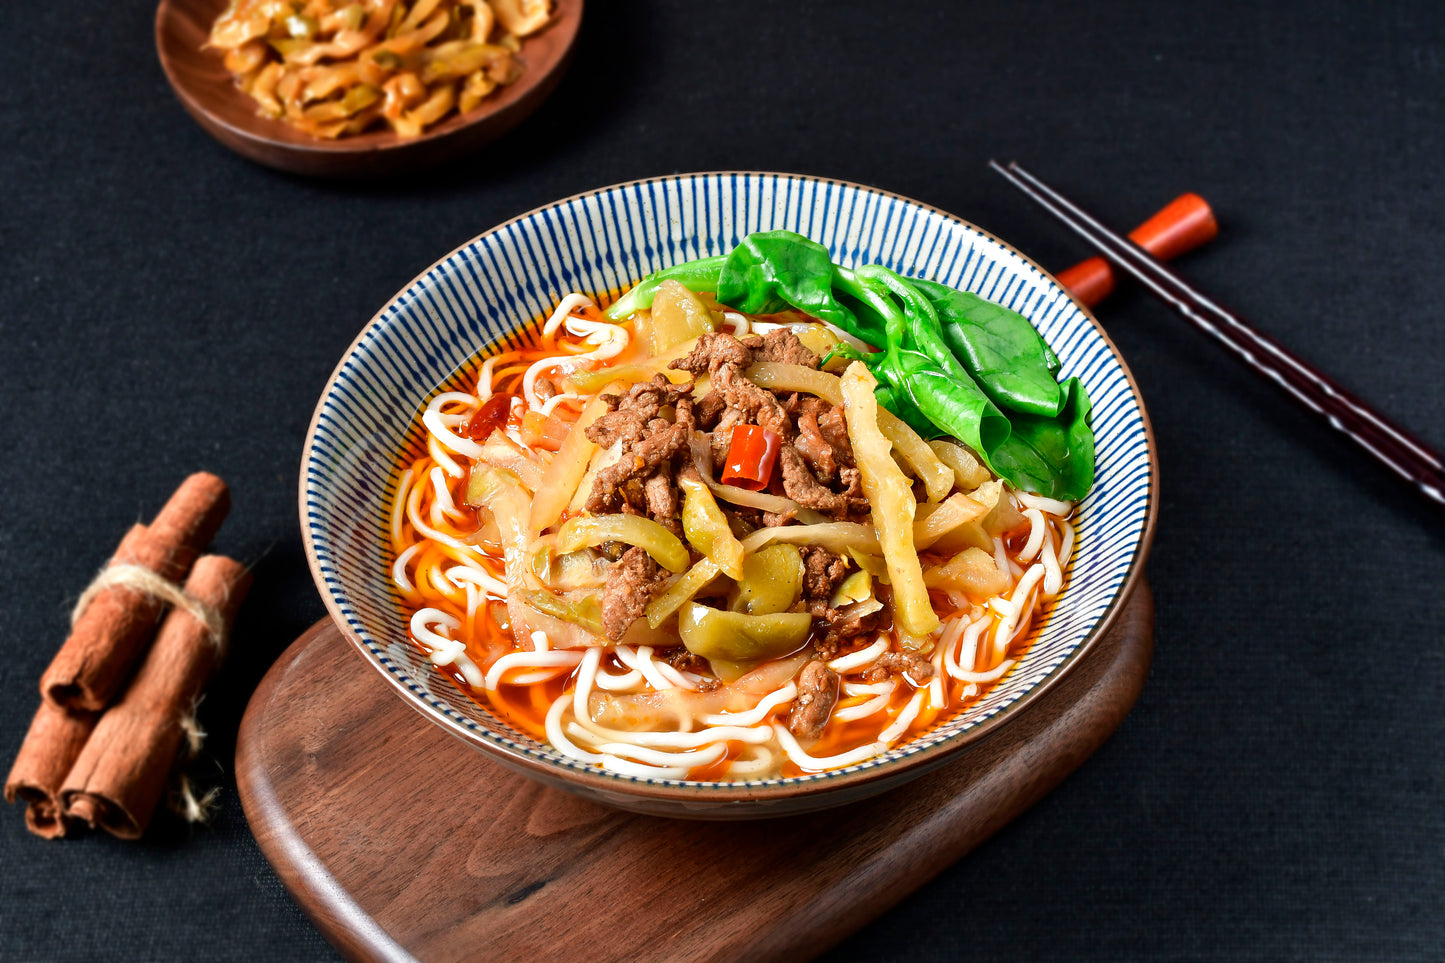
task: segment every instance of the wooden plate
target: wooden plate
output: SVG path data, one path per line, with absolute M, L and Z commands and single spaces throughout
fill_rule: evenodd
M 1152 596 L 1142 580 L 1130 594 L 1116 622 L 1068 676 L 1009 725 L 950 764 L 890 793 L 823 813 L 744 823 L 701 823 L 625 813 L 550 789 L 469 750 L 412 711 L 377 675 L 359 664 L 334 623 L 323 621 L 301 636 L 275 663 L 250 700 L 238 735 L 235 772 L 245 815 L 265 856 L 315 925 L 351 960 L 442 960 L 801 961 L 836 943 L 907 896 L 1024 811 L 1084 762 L 1118 727 L 1143 688 L 1153 648 Z M 899 957 L 928 955 L 904 932 Z
M 322 177 L 373 177 L 427 168 L 461 156 L 510 131 L 541 104 L 559 82 L 570 58 L 581 21 L 585 0 L 556 0 L 553 21 L 540 32 L 523 40 L 518 58 L 526 68 L 518 82 L 500 89 L 469 114 L 451 116 L 416 138 L 404 139 L 385 129 L 331 141 L 313 137 L 286 124 L 258 115 L 254 101 L 235 86 L 217 51 L 203 49 L 214 21 L 227 6 L 227 0 L 162 0 L 156 12 L 156 40 L 159 59 L 170 83 L 190 115 L 218 141 L 253 161 L 289 172 Z

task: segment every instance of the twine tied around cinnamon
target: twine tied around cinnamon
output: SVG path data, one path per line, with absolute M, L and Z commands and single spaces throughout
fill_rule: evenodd
M 206 604 L 188 593 L 179 585 L 141 565 L 124 562 L 111 562 L 98 573 L 96 577 L 82 593 L 72 611 L 70 619 L 72 626 L 77 623 L 95 596 L 111 587 L 125 588 L 160 600 L 185 611 L 206 629 L 208 637 L 219 653 L 224 653 L 227 640 L 227 623 L 217 608 Z
M 71 613 L 72 626 L 78 621 L 93 598 L 109 588 L 124 588 L 159 600 L 187 613 L 205 629 L 207 640 L 215 647 L 217 661 L 224 655 L 227 641 L 227 621 L 220 610 L 185 591 L 181 586 L 141 565 L 112 561 L 100 571 L 92 582 L 82 593 Z M 212 816 L 219 788 L 215 787 L 198 796 L 185 772 L 178 769 L 168 800 L 170 808 L 189 823 L 205 823 Z M 183 759 L 192 760 L 200 754 L 206 735 L 196 718 L 201 697 L 197 697 L 177 724 L 183 736 Z

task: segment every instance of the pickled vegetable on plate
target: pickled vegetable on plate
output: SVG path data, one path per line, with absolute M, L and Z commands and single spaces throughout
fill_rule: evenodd
M 376 126 L 388 126 L 400 137 L 415 138 L 453 112 L 469 113 L 494 91 L 519 79 L 523 68 L 517 56 L 521 39 L 542 29 L 550 20 L 551 0 L 425 0 L 337 5 L 329 0 L 234 0 L 213 25 L 206 46 L 224 52 L 224 64 L 238 87 L 255 101 L 259 112 L 319 138 L 330 139 L 357 134 Z

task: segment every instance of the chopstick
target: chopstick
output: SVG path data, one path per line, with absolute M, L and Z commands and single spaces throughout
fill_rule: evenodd
M 1445 465 L 1440 456 L 1406 430 L 1394 424 L 1324 374 L 1185 281 L 1182 276 L 1112 230 L 1012 161 L 1005 167 L 991 160 L 989 166 L 1099 250 L 1111 263 L 1131 275 L 1193 325 L 1220 342 L 1248 366 L 1273 381 L 1300 402 L 1434 502 L 1445 506 Z
M 1160 260 L 1169 261 L 1214 239 L 1217 235 L 1218 227 L 1212 210 L 1204 199 L 1197 194 L 1185 193 L 1176 198 L 1129 234 L 1129 239 Z M 1055 274 L 1055 279 L 1078 301 L 1089 307 L 1095 306 L 1113 291 L 1116 279 L 1113 269 L 1107 260 L 1096 255 Z

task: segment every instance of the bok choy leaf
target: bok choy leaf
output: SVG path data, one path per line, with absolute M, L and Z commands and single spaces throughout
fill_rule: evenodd
M 729 255 L 688 262 L 651 274 L 606 311 L 616 321 L 650 305 L 659 283 L 672 278 L 694 292 L 712 291 L 718 302 L 750 315 L 793 309 L 830 323 L 878 350 L 868 353 L 842 346 L 829 353 L 862 360 L 877 379 L 876 398 L 923 437 L 951 436 L 975 451 L 998 476 L 1018 488 L 1054 498 L 1078 500 L 1093 486 L 1095 441 L 1089 424 L 1090 402 L 1078 378 L 1058 383 L 1059 359 L 1024 316 L 976 295 L 927 280 L 908 278 L 878 264 L 851 270 L 833 263 L 825 246 L 788 230 L 750 234 Z

